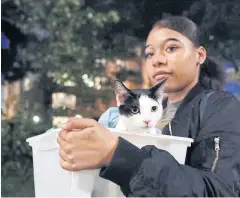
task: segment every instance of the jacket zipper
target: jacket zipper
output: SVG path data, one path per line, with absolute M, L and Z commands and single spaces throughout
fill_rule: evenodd
M 220 144 L 220 137 L 216 137 L 214 138 L 215 146 L 215 150 L 216 154 L 215 161 L 214 159 L 213 165 L 211 169 L 212 172 L 214 172 L 217 165 L 217 163 L 219 159 Z

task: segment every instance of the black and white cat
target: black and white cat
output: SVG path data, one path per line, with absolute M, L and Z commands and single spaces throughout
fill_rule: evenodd
M 117 129 L 126 130 L 130 132 L 143 133 L 147 133 L 156 134 L 156 128 L 157 122 L 161 119 L 163 111 L 162 103 L 164 92 L 164 86 L 165 80 L 159 83 L 153 87 L 149 89 L 128 89 L 121 81 L 117 80 L 115 82 L 115 91 L 118 109 L 119 109 L 119 118 L 118 122 L 116 126 Z

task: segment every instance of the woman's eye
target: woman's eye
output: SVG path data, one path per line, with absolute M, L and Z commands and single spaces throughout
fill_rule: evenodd
M 138 107 L 134 107 L 131 109 L 132 113 L 136 114 L 139 113 L 139 108 Z
M 157 111 L 157 106 L 153 106 L 151 110 L 153 112 Z
M 166 51 L 169 52 L 173 52 L 178 48 L 175 46 L 170 46 L 168 47 L 167 47 Z
M 146 55 L 145 53 L 145 58 L 148 59 L 152 57 L 153 55 L 153 53 L 147 53 Z

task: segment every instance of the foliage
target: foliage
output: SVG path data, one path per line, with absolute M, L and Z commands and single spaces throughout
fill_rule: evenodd
M 1 159 L 2 163 L 1 166 L 2 192 L 2 196 L 11 196 L 9 197 L 18 196 L 34 196 L 33 175 L 32 153 L 31 148 L 26 141 L 27 138 L 40 134 L 46 131 L 50 126 L 43 120 L 38 123 L 33 123 L 33 116 L 40 113 L 38 113 L 42 107 L 36 104 L 29 106 L 28 102 L 26 98 L 22 97 L 18 110 L 17 117 L 12 121 L 2 120 L 1 131 L 1 138 L 2 142 L 1 149 Z
M 96 64 L 96 60 L 105 56 L 100 34 L 104 29 L 105 25 L 109 23 L 116 23 L 120 20 L 117 12 L 113 10 L 109 10 L 105 12 L 97 12 L 90 7 L 86 7 L 83 0 L 62 0 L 56 1 L 46 0 L 40 1 L 18 0 L 13 0 L 13 2 L 19 10 L 15 16 L 12 14 L 11 19 L 20 30 L 26 35 L 28 35 L 28 41 L 25 46 L 18 47 L 18 55 L 15 64 L 19 64 L 20 61 L 24 64 L 30 64 L 33 68 L 43 72 L 47 71 L 55 73 L 56 79 L 53 79 L 58 83 L 64 85 L 64 82 L 69 80 L 77 82 L 78 86 L 81 86 L 82 82 L 82 75 L 87 74 L 90 76 L 98 75 L 102 68 L 100 64 Z M 63 75 L 67 76 L 63 82 L 60 82 L 57 77 Z

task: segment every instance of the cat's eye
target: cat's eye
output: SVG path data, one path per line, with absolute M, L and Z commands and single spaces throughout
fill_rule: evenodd
M 136 114 L 139 113 L 139 108 L 138 107 L 134 107 L 131 109 L 132 113 Z
M 152 113 L 153 112 L 157 111 L 157 106 L 153 106 L 151 109 Z

